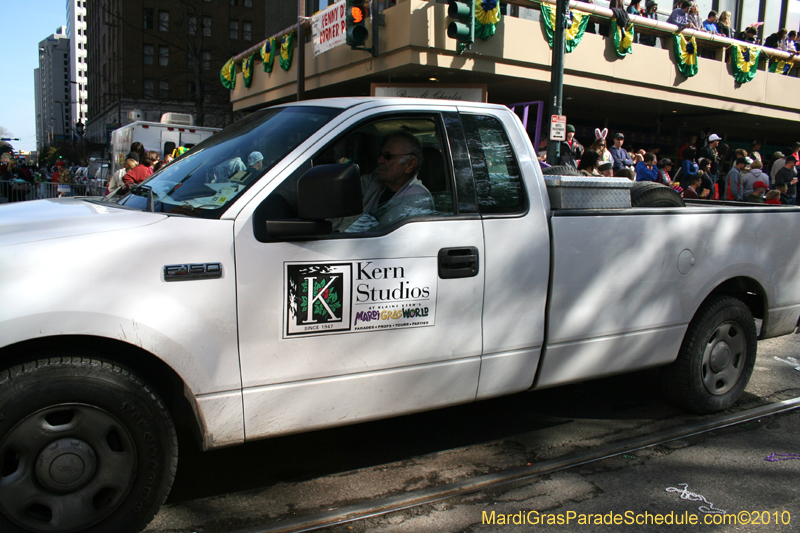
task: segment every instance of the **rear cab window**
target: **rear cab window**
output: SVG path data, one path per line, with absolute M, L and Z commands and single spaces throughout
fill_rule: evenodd
M 519 165 L 502 124 L 496 117 L 470 114 L 463 113 L 461 117 L 469 151 L 477 195 L 479 212 L 483 214 L 521 214 L 527 211 L 527 202 Z

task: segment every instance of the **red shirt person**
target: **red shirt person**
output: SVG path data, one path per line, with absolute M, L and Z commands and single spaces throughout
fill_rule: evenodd
M 130 188 L 144 181 L 152 175 L 152 169 L 145 164 L 140 164 L 128 171 L 123 177 L 123 182 L 126 187 Z
M 56 164 L 56 171 L 54 171 L 51 178 L 53 183 L 58 183 L 58 181 L 61 171 L 65 168 L 66 164 L 63 160 L 59 160 Z

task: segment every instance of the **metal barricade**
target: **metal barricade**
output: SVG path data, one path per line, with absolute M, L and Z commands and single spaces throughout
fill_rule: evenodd
M 20 180 L 0 180 L 0 203 L 64 197 L 89 196 L 106 196 L 106 180 L 92 179 L 84 183 L 61 184 L 49 182 L 40 182 L 32 183 Z

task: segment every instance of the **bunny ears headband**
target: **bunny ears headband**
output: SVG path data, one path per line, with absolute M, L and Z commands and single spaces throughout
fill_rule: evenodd
M 608 133 L 608 129 L 606 128 L 605 128 L 601 131 L 598 127 L 594 130 L 595 132 L 595 136 L 597 140 L 601 139 L 605 140 Z

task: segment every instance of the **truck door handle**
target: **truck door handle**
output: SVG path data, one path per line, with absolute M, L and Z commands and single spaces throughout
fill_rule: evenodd
M 457 248 L 442 248 L 438 254 L 438 273 L 440 278 L 445 279 L 449 279 L 469 277 L 473 277 L 477 275 L 479 271 L 479 250 L 475 247 L 459 247 Z

